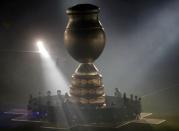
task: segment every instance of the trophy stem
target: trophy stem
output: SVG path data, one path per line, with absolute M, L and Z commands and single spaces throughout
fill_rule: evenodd
M 85 104 L 103 106 L 105 103 L 105 98 L 104 87 L 102 81 L 102 76 L 99 72 L 95 65 L 92 63 L 80 63 L 75 72 L 72 76 L 72 80 L 70 90 L 70 94 L 71 96 L 70 101 L 73 103 Z

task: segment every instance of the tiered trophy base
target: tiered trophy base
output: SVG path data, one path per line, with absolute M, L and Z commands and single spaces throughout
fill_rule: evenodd
M 90 63 L 81 63 L 78 67 L 75 72 L 72 76 L 72 80 L 70 90 L 70 94 L 71 96 L 69 100 L 73 103 L 86 104 L 94 105 L 98 105 L 102 106 L 105 105 L 105 99 L 104 86 L 102 82 L 102 76 L 99 72 L 97 68 L 96 68 L 94 64 Z

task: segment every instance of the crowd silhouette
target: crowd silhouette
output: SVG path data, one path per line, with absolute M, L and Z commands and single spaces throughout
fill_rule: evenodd
M 56 122 L 63 122 L 64 124 L 64 119 L 65 119 L 71 124 L 78 122 L 83 122 L 82 118 L 79 114 L 84 115 L 83 119 L 85 118 L 86 122 L 96 122 L 103 121 L 101 122 L 114 121 L 125 121 L 133 119 L 140 119 L 140 114 L 142 110 L 141 103 L 141 98 L 133 95 L 132 93 L 130 96 L 131 97 L 127 97 L 126 93 L 121 93 L 119 89 L 115 88 L 113 96 L 106 96 L 106 101 L 105 106 L 89 105 L 79 105 L 70 102 L 69 100 L 70 96 L 66 92 L 65 95 L 61 95 L 61 90 L 57 90 L 57 95 L 53 96 L 51 95 L 51 91 L 47 91 L 46 96 L 42 96 L 41 92 L 39 92 L 37 97 L 33 97 L 32 94 L 29 97 L 27 108 L 29 115 L 28 114 L 29 119 L 36 119 L 45 121 Z

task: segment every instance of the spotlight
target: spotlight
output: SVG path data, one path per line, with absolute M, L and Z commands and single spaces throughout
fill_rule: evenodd
M 43 41 L 39 41 L 41 40 L 37 41 L 37 45 L 38 49 L 42 56 L 46 57 L 44 58 L 49 58 L 50 56 L 44 45 Z
M 61 90 L 61 94 L 62 93 L 68 92 L 68 86 L 65 78 L 61 70 L 56 65 L 52 57 L 49 53 L 46 47 L 45 46 L 44 42 L 42 40 L 38 40 L 37 42 L 36 40 L 36 45 L 38 49 L 38 53 L 40 53 L 40 58 L 42 59 L 41 63 L 42 61 L 42 68 L 44 76 L 45 88 L 43 89 L 47 90 L 51 90 L 53 92 L 49 93 L 52 95 L 57 93 L 56 92 L 57 90 Z

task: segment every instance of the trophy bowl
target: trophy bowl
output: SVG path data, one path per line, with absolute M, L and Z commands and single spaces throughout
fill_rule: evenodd
M 99 20 L 98 19 L 99 8 L 96 6 L 88 4 L 80 4 L 82 5 L 77 5 L 70 8 L 69 7 L 67 11 L 68 17 L 68 21 L 66 29 L 64 35 L 64 42 L 67 49 L 70 55 L 76 60 L 81 63 L 91 63 L 99 57 L 103 50 L 105 45 L 105 34 L 101 24 Z

